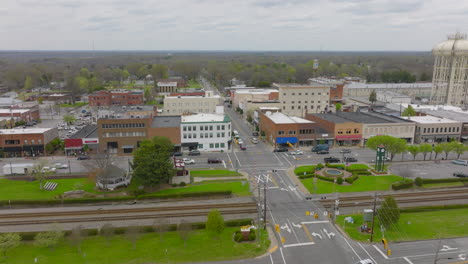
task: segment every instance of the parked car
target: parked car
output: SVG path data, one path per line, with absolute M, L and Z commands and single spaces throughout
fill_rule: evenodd
M 209 158 L 207 162 L 209 163 L 207 164 L 222 163 L 222 160 L 218 158 Z
M 456 172 L 452 174 L 454 175 L 452 176 L 463 178 L 468 178 L 468 173 L 460 172 Z
M 91 157 L 87 155 L 81 155 L 79 156 L 78 156 L 77 160 L 87 160 L 91 159 Z
M 49 172 L 54 173 L 56 172 L 56 168 L 52 167 L 52 168 L 48 166 L 44 166 L 42 169 L 43 172 Z
M 357 159 L 352 157 L 345 157 L 344 161 L 347 162 L 357 162 Z
M 319 144 L 317 145 L 312 148 L 312 152 L 316 152 L 324 150 L 328 151 L 329 149 L 329 145 L 325 144 Z
M 391 161 L 391 158 L 390 157 L 386 157 L 385 156 L 384 161 L 388 162 L 386 161 Z M 376 161 L 374 160 L 370 161 L 373 163 Z
M 252 136 L 257 136 L 258 138 L 259 134 L 258 132 L 254 132 L 253 131 Z
M 289 152 L 290 155 L 303 155 L 304 153 L 304 152 L 300 150 L 296 150 L 292 152 Z
M 198 150 L 192 150 L 187 154 L 190 156 L 196 156 L 201 155 L 201 152 Z
M 181 152 L 175 152 L 174 151 L 173 156 L 183 156 L 183 153 Z
M 288 148 L 286 147 L 281 147 L 274 149 L 273 153 L 274 152 L 288 152 Z
M 239 139 L 238 142 L 239 145 L 243 145 L 244 144 L 243 140 Z
M 368 259 L 363 259 L 365 260 L 361 260 L 355 263 L 356 264 L 374 264 L 374 262 L 372 260 Z
M 340 153 L 351 153 L 351 150 L 349 149 L 342 149 L 341 148 Z
M 192 159 L 188 158 L 184 158 L 182 159 L 185 164 L 195 164 L 195 161 Z
M 319 150 L 321 151 L 317 151 L 316 153 L 321 155 L 325 154 L 329 154 L 329 151 L 327 150 Z
M 468 166 L 468 161 L 464 160 L 456 159 L 458 160 L 453 160 L 451 163 L 455 164 L 460 165 Z
M 252 143 L 257 144 L 258 143 L 258 139 L 256 138 L 252 138 L 252 141 L 251 139 Z
M 334 157 L 326 157 L 328 158 L 324 158 L 324 162 L 327 163 L 339 163 L 342 161 L 338 158 Z
M 66 164 L 59 163 L 55 163 L 55 168 L 60 169 L 68 169 L 68 165 Z
M 242 150 L 246 150 L 247 149 L 245 145 L 244 144 L 240 144 L 240 149 Z

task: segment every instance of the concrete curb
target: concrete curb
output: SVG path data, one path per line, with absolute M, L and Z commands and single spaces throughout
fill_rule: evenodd
M 310 192 L 307 189 L 302 183 L 299 179 L 298 176 L 295 175 L 294 170 L 295 168 L 293 167 L 291 167 L 287 169 L 286 173 L 288 176 L 293 182 L 300 190 L 302 192 L 305 194 L 309 194 L 310 196 Z
M 265 254 L 255 257 L 255 259 L 258 259 L 266 257 L 270 255 L 274 252 L 275 252 L 277 248 L 279 248 L 278 240 L 277 239 L 274 232 L 269 225 L 267 227 L 268 236 L 270 240 L 270 245 Z

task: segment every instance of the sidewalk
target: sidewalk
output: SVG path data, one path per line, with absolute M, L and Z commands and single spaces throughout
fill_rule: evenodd
M 311 193 L 307 190 L 298 177 L 298 176 L 295 175 L 294 171 L 294 167 L 291 167 L 287 169 L 286 173 L 287 175 L 299 189 L 299 190 L 305 194 L 311 195 L 309 194 Z

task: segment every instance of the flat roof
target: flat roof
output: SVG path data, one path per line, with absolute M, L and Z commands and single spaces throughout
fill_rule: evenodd
M 169 127 L 180 127 L 181 120 L 181 116 L 156 116 L 155 118 L 154 116 L 151 126 L 152 128 Z
M 402 94 L 391 91 L 377 91 L 376 94 L 381 94 L 388 95 L 394 97 L 400 97 L 409 98 L 411 97 L 403 94 Z
M 247 89 L 245 90 L 237 90 L 236 89 L 235 94 L 269 94 L 273 92 L 278 92 L 278 90 L 276 89 Z
M 331 86 L 328 84 L 315 84 L 317 83 L 310 84 L 306 84 L 288 83 L 273 83 L 272 86 L 279 88 L 328 88 Z
M 300 123 L 315 123 L 315 122 L 301 118 L 298 117 L 288 116 L 280 112 L 277 112 L 273 113 L 267 113 L 264 115 L 270 119 L 270 120 L 276 124 L 281 124 Z
M 259 110 L 280 110 L 280 108 L 278 107 L 258 107 Z
M 192 123 L 211 122 L 231 122 L 230 118 L 226 115 L 222 114 L 214 114 L 196 113 L 198 114 L 189 115 L 185 115 L 181 117 L 181 123 Z
M 354 122 L 343 117 L 335 115 L 336 114 L 326 113 L 318 113 L 316 114 L 311 114 L 309 115 L 315 116 L 321 119 L 329 121 L 335 123 L 341 123 Z
M 429 109 L 431 110 L 424 109 L 420 112 L 423 112 L 430 115 L 453 120 L 461 122 L 468 122 L 468 112 L 460 112 L 449 110 L 435 110 Z
M 164 100 L 167 99 L 187 99 L 202 98 L 215 99 L 219 99 L 220 97 L 220 95 L 205 96 L 206 95 L 200 96 L 202 95 L 188 95 L 184 96 L 165 96 Z
M 370 124 L 387 123 L 396 123 L 390 120 L 381 118 L 377 116 L 369 115 L 365 113 L 361 112 L 340 112 L 335 114 L 339 116 L 358 123 Z
M 405 89 L 424 88 L 432 88 L 432 83 L 430 82 L 416 83 L 370 83 L 350 82 L 352 83 L 345 84 L 344 88 L 351 89 Z
M 31 110 L 29 109 L 0 109 L 0 114 L 8 113 L 6 114 L 13 113 L 25 113 Z
M 173 81 L 169 81 L 171 82 L 157 82 L 157 86 L 177 86 L 177 82 Z
M 55 128 L 26 128 L 24 129 L 0 129 L 0 134 L 10 135 L 15 134 L 41 134 L 47 131 L 54 129 Z
M 460 123 L 459 121 L 451 120 L 452 119 L 442 118 L 428 115 L 426 116 L 412 116 L 407 118 L 410 120 L 419 123 L 427 124 L 432 123 Z

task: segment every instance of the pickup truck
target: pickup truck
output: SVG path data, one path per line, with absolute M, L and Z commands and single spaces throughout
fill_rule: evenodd
M 324 158 L 324 162 L 327 163 L 339 163 L 342 161 L 338 158 L 332 157 L 326 157 L 328 158 Z
M 453 176 L 463 178 L 468 178 L 468 173 L 460 172 L 455 172 L 454 171 Z

